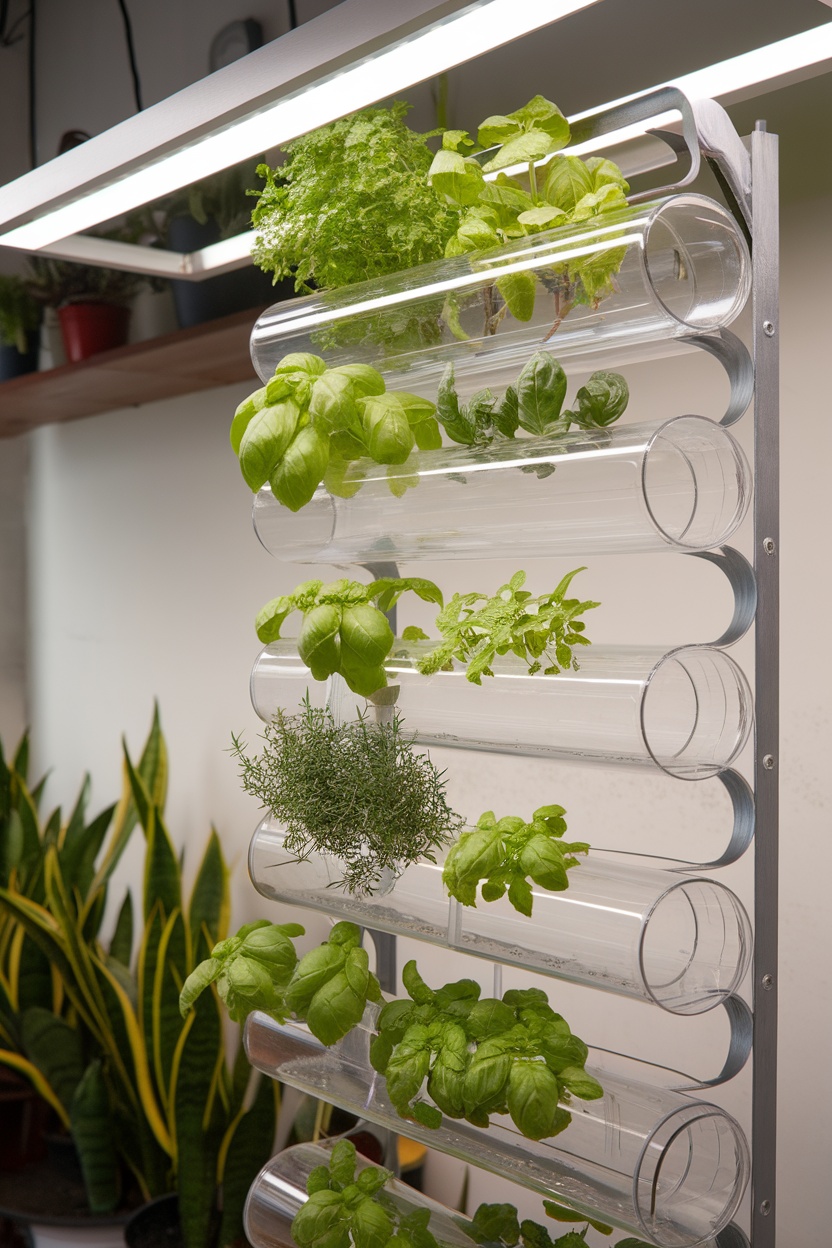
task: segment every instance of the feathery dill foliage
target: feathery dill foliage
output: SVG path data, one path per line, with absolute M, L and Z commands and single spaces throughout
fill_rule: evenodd
M 390 108 L 366 109 L 299 138 L 286 145 L 287 161 L 280 167 L 258 166 L 258 174 L 266 180 L 251 218 L 258 236 L 252 253 L 255 263 L 278 278 L 294 276 L 297 292 L 307 293 L 311 288 L 336 288 L 402 270 L 443 257 L 446 244 L 458 227 L 460 211 L 430 186 L 426 178 L 433 156 L 424 136 L 410 130 L 403 120 L 411 106 L 399 101 Z
M 330 710 L 312 708 L 307 695 L 300 712 L 290 715 L 281 710 L 262 735 L 265 745 L 260 757 L 248 757 L 240 740 L 234 737 L 234 753 L 239 760 L 243 788 L 285 825 L 287 850 L 301 860 L 316 850 L 339 857 L 346 868 L 339 885 L 351 893 L 374 891 L 386 869 L 397 871 L 423 858 L 435 862 L 434 851 L 447 845 L 465 823 L 449 806 L 445 797 L 445 781 L 428 756 L 414 751 L 412 739 L 402 731 L 402 720 L 396 715 L 391 724 L 378 724 L 361 715 L 357 721 L 337 725 Z

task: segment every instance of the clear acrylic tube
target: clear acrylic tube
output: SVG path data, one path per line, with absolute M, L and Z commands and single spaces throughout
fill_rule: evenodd
M 483 678 L 482 687 L 469 683 L 461 666 L 426 677 L 417 671 L 418 660 L 432 648 L 429 642 L 397 643 L 385 665 L 389 684 L 397 688 L 396 706 L 409 730 L 421 744 L 629 766 L 655 766 L 678 779 L 695 780 L 713 777 L 731 765 L 747 739 L 752 723 L 752 700 L 748 682 L 738 665 L 724 651 L 708 646 L 687 646 L 668 651 L 653 647 L 607 647 L 595 645 L 580 649 L 580 668 L 553 676 L 529 675 L 525 662 L 511 654 L 494 659 L 494 676 Z M 295 710 L 306 687 L 315 683 L 296 658 L 291 640 L 269 644 L 255 660 L 250 684 L 253 707 L 262 720 L 270 721 L 279 707 Z M 336 678 L 329 699 L 343 719 L 352 717 L 350 701 L 363 703 Z
M 334 1141 L 317 1144 L 303 1143 L 286 1149 L 266 1164 L 256 1178 L 249 1192 L 244 1213 L 244 1224 L 247 1237 L 253 1248 L 296 1248 L 291 1235 L 291 1223 L 306 1200 L 306 1182 L 315 1166 L 328 1165 Z M 469 1219 L 449 1209 L 398 1179 L 389 1179 L 383 1191 L 402 1216 L 426 1209 L 430 1212 L 429 1231 L 444 1248 L 469 1248 L 481 1242 L 475 1235 Z M 357 1173 L 374 1165 L 359 1155 L 357 1159 Z
M 693 1015 L 712 1009 L 738 988 L 747 970 L 752 945 L 749 919 L 741 902 L 728 888 L 712 880 L 606 860 L 591 853 L 569 872 L 569 889 L 560 893 L 534 887 L 532 916 L 520 915 L 506 898 L 468 908 L 446 894 L 442 881 L 442 865 L 423 861 L 404 870 L 390 885 L 372 894 L 352 895 L 337 886 L 344 873 L 339 859 L 318 853 L 298 861 L 284 848 L 284 831 L 269 817 L 256 829 L 249 852 L 249 873 L 256 888 L 264 897 L 290 905 L 311 908 L 375 929 L 416 938 L 533 971 L 652 1002 L 675 1014 Z
M 605 346 L 705 332 L 729 324 L 743 307 L 750 289 L 750 262 L 746 244 L 732 216 L 719 203 L 698 194 L 680 194 L 646 204 L 632 205 L 577 224 L 536 234 L 494 250 L 446 259 L 379 279 L 278 304 L 266 310 L 255 325 L 251 339 L 252 361 L 262 380 L 267 380 L 284 354 L 307 350 L 324 356 L 330 365 L 361 361 L 376 365 L 387 377 L 389 386 L 429 393 L 446 362 L 454 362 L 463 394 L 471 377 L 478 386 L 508 384 L 534 349 L 545 348 L 560 357 Z M 528 320 L 518 321 L 506 308 L 498 284 L 517 273 L 534 275 L 536 295 Z M 575 281 L 587 264 L 611 277 L 600 298 L 589 298 Z
M 327 1051 L 299 1025 L 277 1023 L 262 1013 L 251 1014 L 245 1029 L 245 1047 L 252 1065 L 282 1082 L 558 1200 L 583 1213 L 595 1215 L 633 1234 L 645 1236 L 661 1248 L 692 1248 L 717 1234 L 730 1220 L 739 1205 L 749 1174 L 748 1146 L 739 1124 L 717 1105 L 693 1100 L 675 1092 L 600 1072 L 605 1095 L 597 1101 L 570 1100 L 571 1123 L 559 1136 L 537 1142 L 524 1138 L 506 1117 L 495 1116 L 487 1130 L 446 1118 L 439 1130 L 401 1119 L 389 1102 L 383 1078 L 372 1071 L 368 1056 L 371 1019 Z
M 254 497 L 253 526 L 264 547 L 283 561 L 357 563 L 385 560 L 492 558 L 513 555 L 520 545 L 531 556 L 546 556 L 710 549 L 726 542 L 744 517 L 751 493 L 750 470 L 739 444 L 724 427 L 701 416 L 683 416 L 658 424 L 636 425 L 592 433 L 577 431 L 558 436 L 507 440 L 487 448 L 456 447 L 416 454 L 400 467 L 383 467 L 370 460 L 359 460 L 353 469 L 362 486 L 352 498 L 335 497 L 321 487 L 301 513 L 280 506 L 267 486 Z M 396 489 L 397 479 L 406 484 L 403 493 Z

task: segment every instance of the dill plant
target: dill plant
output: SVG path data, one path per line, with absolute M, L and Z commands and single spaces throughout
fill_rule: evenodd
M 307 695 L 298 713 L 288 714 L 281 709 L 262 735 L 265 745 L 259 756 L 248 756 L 240 739 L 233 738 L 243 788 L 285 826 L 285 849 L 301 861 L 315 851 L 338 857 L 344 865 L 344 875 L 337 885 L 351 893 L 374 892 L 386 872 L 397 872 L 422 858 L 435 862 L 435 851 L 445 847 L 461 829 L 465 821 L 450 808 L 446 799 L 444 773 L 437 770 L 428 755 L 417 752 L 397 715 L 388 723 L 375 723 L 363 714 L 355 721 L 337 725 L 330 709 L 312 708 Z

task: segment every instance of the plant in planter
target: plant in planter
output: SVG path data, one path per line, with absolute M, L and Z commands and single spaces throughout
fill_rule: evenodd
M 28 261 L 30 276 L 27 284 L 34 299 L 47 307 L 57 309 L 66 358 L 70 362 L 79 362 L 97 353 L 123 345 L 127 340 L 131 300 L 148 281 L 145 277 L 132 273 L 33 255 Z M 134 241 L 132 234 L 123 231 L 107 234 L 123 241 Z
M 399 1186 L 397 1193 L 389 1190 L 393 1172 L 371 1163 L 359 1163 L 355 1147 L 349 1140 L 337 1141 L 327 1162 L 312 1169 L 307 1182 L 308 1198 L 292 1221 L 291 1234 L 298 1248 L 349 1248 L 398 1248 L 403 1242 L 423 1248 L 443 1248 L 445 1226 L 437 1224 L 430 1209 L 407 1200 Z M 545 1226 L 528 1219 L 520 1220 L 516 1207 L 509 1204 L 481 1204 L 470 1220 L 457 1215 L 453 1217 L 454 1226 L 475 1243 L 504 1248 L 585 1248 L 585 1234 L 590 1225 L 605 1234 L 612 1234 L 612 1228 L 544 1200 L 546 1212 L 560 1220 L 584 1225 L 582 1232 L 571 1230 L 554 1240 Z M 614 1248 L 649 1248 L 644 1242 L 630 1237 L 617 1242 Z
M 0 910 L 49 960 L 57 992 L 67 1005 L 66 1016 L 44 1007 L 23 1019 L 28 1059 L 70 1131 L 80 1156 L 90 1208 L 103 1212 L 175 1192 L 185 1248 L 230 1245 L 242 1235 L 242 1208 L 249 1183 L 270 1152 L 275 1126 L 275 1086 L 261 1080 L 248 1109 L 245 1097 L 252 1073 L 241 1049 L 232 1067 L 228 1064 L 218 999 L 209 992 L 185 1022 L 177 1010 L 180 987 L 195 964 L 224 933 L 227 917 L 227 873 L 216 833 L 211 834 L 188 904 L 183 899 L 179 865 L 162 818 L 158 770 L 154 792 L 125 754 L 131 804 L 143 828 L 147 842 L 142 909 L 143 923 L 136 959 L 130 958 L 132 908 L 123 906 L 109 953 L 86 927 L 90 912 L 68 888 L 59 844 L 48 843 L 43 858 L 43 905 L 20 892 L 13 877 L 0 891 Z
M 37 362 L 41 309 L 30 293 L 23 279 L 14 275 L 0 275 L 0 381 L 37 370 Z

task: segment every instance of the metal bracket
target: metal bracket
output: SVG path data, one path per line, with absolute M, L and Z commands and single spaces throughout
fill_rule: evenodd
M 754 622 L 757 604 L 757 585 L 754 569 L 745 556 L 732 547 L 727 546 L 711 551 L 685 552 L 687 556 L 702 559 L 712 564 L 723 572 L 734 594 L 734 608 L 730 622 L 721 635 L 709 644 L 718 647 L 726 647 L 734 644 L 744 636 Z
M 752 358 L 745 344 L 729 330 L 723 328 L 714 334 L 686 335 L 678 340 L 706 351 L 722 365 L 729 379 L 730 389 L 729 403 L 719 423 L 727 427 L 737 422 L 746 412 L 754 397 L 754 370 Z

